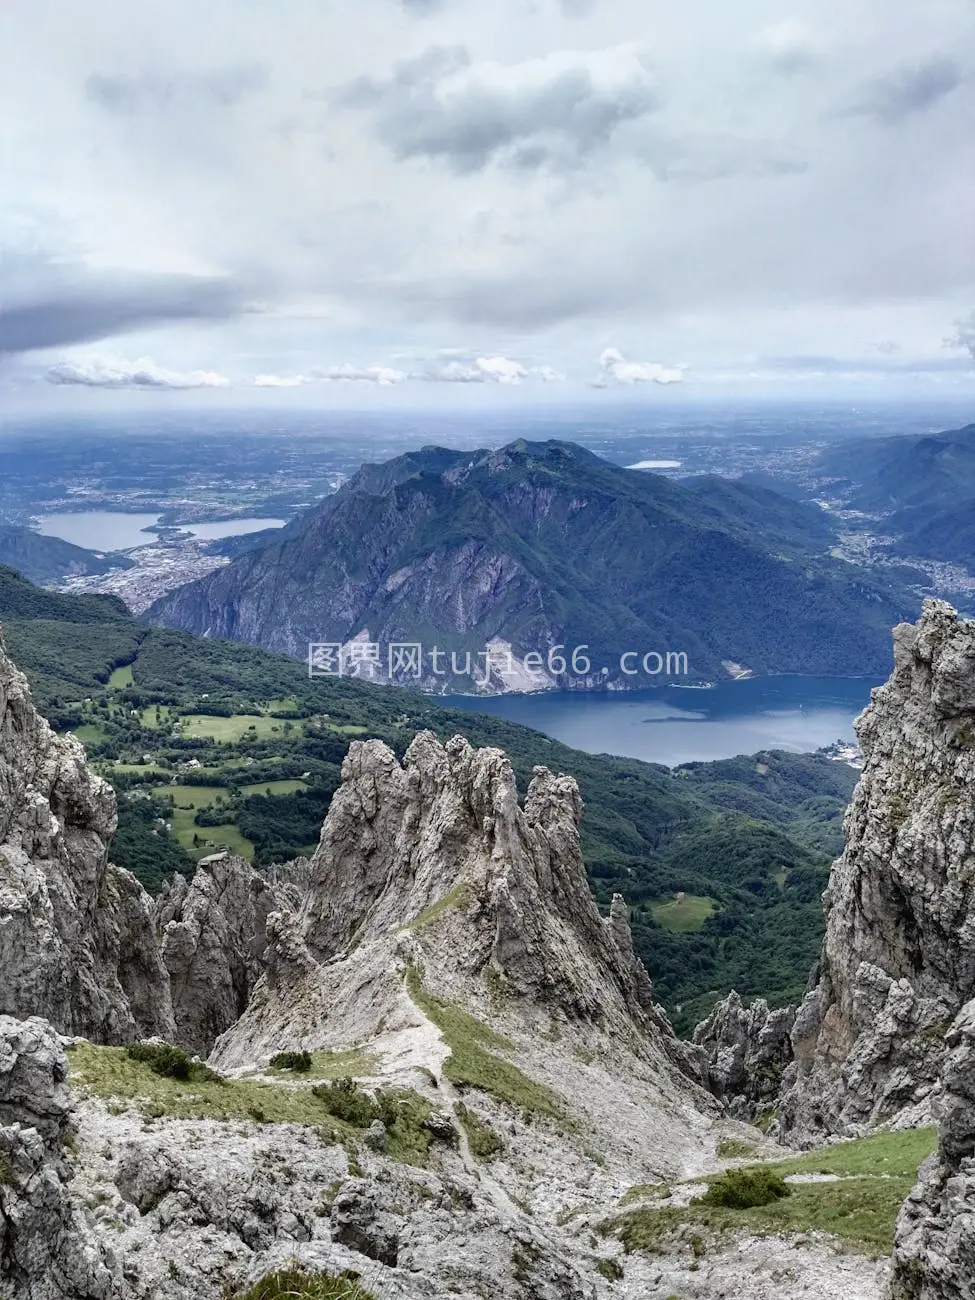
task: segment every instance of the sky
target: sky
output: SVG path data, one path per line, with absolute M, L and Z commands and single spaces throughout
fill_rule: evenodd
M 5 0 L 0 9 L 0 407 L 112 405 L 135 391 L 163 401 L 334 404 L 350 400 L 487 402 L 515 391 L 533 402 L 667 395 L 967 397 L 975 385 L 975 5 L 964 0 L 494 0 L 56 0 Z

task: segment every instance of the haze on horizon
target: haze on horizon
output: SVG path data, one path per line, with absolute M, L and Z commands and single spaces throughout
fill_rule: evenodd
M 204 7 L 181 0 L 10 0 L 0 13 L 0 409 L 107 410 L 133 390 L 165 403 L 438 405 L 518 399 L 533 404 L 709 396 L 961 400 L 975 392 L 975 10 L 968 0 L 873 0 L 662 4 L 655 0 L 524 0 L 362 0 L 353 13 L 337 0 L 213 0 Z

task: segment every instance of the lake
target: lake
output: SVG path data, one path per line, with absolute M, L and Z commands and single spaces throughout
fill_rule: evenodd
M 161 516 L 154 513 L 132 513 L 113 511 L 86 511 L 82 512 L 62 512 L 39 517 L 39 531 L 42 535 L 57 537 L 79 546 L 100 551 L 118 551 L 151 544 L 156 540 L 156 534 L 142 531 L 158 523 Z M 265 529 L 284 526 L 284 520 L 270 518 L 257 518 L 195 523 L 178 526 L 201 540 L 216 540 L 226 537 L 243 535 Z
M 607 753 L 675 766 L 684 762 L 712 760 L 774 748 L 795 752 L 811 752 L 837 740 L 854 741 L 852 721 L 869 701 L 871 688 L 881 683 L 868 679 L 777 677 L 722 683 L 708 689 L 665 687 L 654 690 L 596 693 L 554 692 L 531 695 L 487 697 L 457 696 L 443 697 L 443 704 L 493 714 L 531 727 L 569 745 L 591 753 Z

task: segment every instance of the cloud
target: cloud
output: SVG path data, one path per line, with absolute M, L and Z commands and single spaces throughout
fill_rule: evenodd
M 785 76 L 789 76 L 808 71 L 816 65 L 819 59 L 817 43 L 810 29 L 800 21 L 790 19 L 775 24 L 759 32 L 754 44 L 768 66 L 775 72 Z
M 409 376 L 399 369 L 382 365 L 360 366 L 347 363 L 316 369 L 311 372 L 313 378 L 327 382 L 335 382 L 339 381 L 369 383 L 381 386 L 392 386 L 405 382 Z
M 206 371 L 174 372 L 158 365 L 148 357 L 130 361 L 119 358 L 109 357 L 90 360 L 62 361 L 49 368 L 44 378 L 53 385 L 114 389 L 179 390 L 225 388 L 229 387 L 229 380 L 221 374 Z
M 409 12 L 421 16 L 425 16 L 440 11 L 444 6 L 444 0 L 401 0 L 402 6 Z
M 945 341 L 946 346 L 966 350 L 975 363 L 975 310 L 968 317 L 955 322 L 955 333 Z
M 888 125 L 896 125 L 912 115 L 926 110 L 958 88 L 964 80 L 962 68 L 956 61 L 945 56 L 936 55 L 922 61 L 903 65 L 887 75 L 874 80 L 866 89 L 862 98 L 847 111 L 852 115 L 860 115 L 873 117 Z
M 481 356 L 449 351 L 440 354 L 412 377 L 435 383 L 519 385 L 526 380 L 539 380 L 546 383 L 558 382 L 565 379 L 565 375 L 551 366 L 527 366 L 520 362 L 502 355 Z
M 372 111 L 377 134 L 399 159 L 428 158 L 441 161 L 457 173 L 475 172 L 492 164 L 520 168 L 576 168 L 611 140 L 618 128 L 660 109 L 662 98 L 641 50 L 631 45 L 592 51 L 562 51 L 516 63 L 474 62 L 464 47 L 432 47 L 416 58 L 399 64 L 385 81 L 363 77 L 341 89 L 334 101 L 347 108 Z
M 231 107 L 265 88 L 268 81 L 268 69 L 257 63 L 233 65 L 205 72 L 180 71 L 165 73 L 143 72 L 137 75 L 92 73 L 86 78 L 85 91 L 88 100 L 103 110 L 120 115 L 133 115 L 147 111 L 170 110 L 176 107 L 193 109 L 201 107 Z
M 303 386 L 314 382 L 314 378 L 304 375 L 282 376 L 272 374 L 258 374 L 252 381 L 253 386 L 259 388 L 294 388 Z
M 229 280 L 175 275 L 137 275 L 97 273 L 78 267 L 47 265 L 39 267 L 30 292 L 15 296 L 0 304 L 0 353 L 17 353 L 100 339 L 123 331 L 173 321 L 225 320 L 245 311 L 241 287 Z
M 626 386 L 647 383 L 665 385 L 682 382 L 684 377 L 683 369 L 678 367 L 669 367 L 657 362 L 628 362 L 617 349 L 606 349 L 599 358 L 600 374 L 594 382 L 594 387 L 606 387 L 613 383 Z

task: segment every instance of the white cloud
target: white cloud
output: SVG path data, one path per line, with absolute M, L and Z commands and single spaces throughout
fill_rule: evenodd
M 565 374 L 549 365 L 531 366 L 503 355 L 490 355 L 482 356 L 454 351 L 445 351 L 426 363 L 423 369 L 411 376 L 431 382 L 465 384 L 488 384 L 493 383 L 509 386 L 516 386 L 527 380 L 537 380 L 547 383 L 558 382 L 565 379 Z
M 667 366 L 657 362 L 628 362 L 618 350 L 610 348 L 605 350 L 599 358 L 600 374 L 594 384 L 599 387 L 606 387 L 612 382 L 622 385 L 633 385 L 647 383 L 666 385 L 682 382 L 684 377 L 683 369 L 675 366 Z
M 382 386 L 391 386 L 405 382 L 409 376 L 399 369 L 382 365 L 360 366 L 348 363 L 315 369 L 312 373 L 314 378 L 327 382 L 341 381 L 370 383 Z
M 228 388 L 230 381 L 224 376 L 214 372 L 197 370 L 186 372 L 176 372 L 157 365 L 152 359 L 145 357 L 130 361 L 115 356 L 87 360 L 67 360 L 56 363 L 47 370 L 45 377 L 49 383 L 57 385 L 75 385 L 95 388 L 122 389 L 181 390 L 217 388 Z
M 282 376 L 274 374 L 258 374 L 252 381 L 253 386 L 259 388 L 296 388 L 314 382 L 312 378 L 304 375 Z

